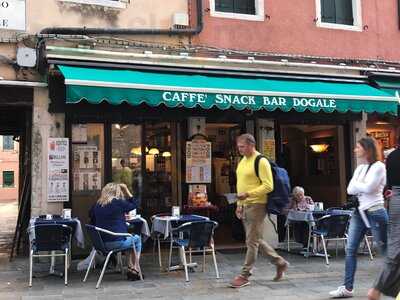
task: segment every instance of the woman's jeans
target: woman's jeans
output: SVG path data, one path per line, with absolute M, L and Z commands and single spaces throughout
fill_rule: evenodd
M 357 265 L 357 254 L 359 246 L 365 235 L 368 229 L 364 223 L 357 209 L 352 215 L 348 232 L 348 239 L 346 249 L 345 274 L 345 280 L 344 284 L 347 290 L 353 290 L 354 277 Z M 371 228 L 372 235 L 380 250 L 384 254 L 386 253 L 387 239 L 387 233 L 388 215 L 386 209 L 382 208 L 371 212 L 367 211 L 366 212 Z

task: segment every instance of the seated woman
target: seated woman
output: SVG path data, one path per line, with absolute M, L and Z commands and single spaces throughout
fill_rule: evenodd
M 309 211 L 311 207 L 312 205 L 313 207 L 314 203 L 311 197 L 307 196 L 305 196 L 305 192 L 303 188 L 299 186 L 295 186 L 292 191 L 292 195 L 289 207 L 289 209 L 293 209 L 301 211 Z
M 92 211 L 96 226 L 116 233 L 128 233 L 128 229 L 126 223 L 125 214 L 138 207 L 138 202 L 132 195 L 128 188 L 125 184 L 109 183 L 102 189 L 101 195 Z M 128 262 L 128 269 L 127 276 L 129 280 L 136 280 L 140 279 L 139 274 L 139 262 L 142 245 L 141 244 L 141 239 L 137 234 L 130 237 L 114 236 L 104 234 L 102 235 L 106 248 L 113 249 L 129 247 L 133 248 L 134 247 L 136 251 L 130 251 Z
M 292 197 L 289 205 L 289 209 L 292 209 L 300 211 L 309 211 L 311 207 L 314 203 L 311 197 L 305 195 L 304 188 L 297 186 L 292 189 Z M 293 224 L 293 231 L 296 242 L 302 243 L 303 247 L 307 249 L 308 243 L 309 227 L 308 223 L 304 222 L 298 222 Z

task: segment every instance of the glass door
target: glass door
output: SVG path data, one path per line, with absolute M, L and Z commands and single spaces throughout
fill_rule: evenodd
M 172 201 L 172 159 L 173 153 L 171 145 L 171 124 L 167 122 L 147 123 L 144 126 L 145 159 L 143 163 L 143 174 L 144 178 L 142 207 L 148 216 L 149 215 L 162 212 L 167 212 L 171 211 Z

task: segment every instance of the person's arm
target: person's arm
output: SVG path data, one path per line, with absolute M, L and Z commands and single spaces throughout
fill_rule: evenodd
M 360 170 L 362 169 L 362 166 L 358 166 L 354 172 L 353 177 L 351 179 L 347 188 L 347 193 L 350 195 L 355 195 L 359 193 L 356 189 L 355 186 L 356 179 L 359 177 Z
M 259 162 L 259 176 L 261 183 L 258 187 L 254 189 L 247 192 L 248 196 L 251 197 L 256 197 L 265 195 L 273 191 L 273 179 L 272 170 L 270 164 L 266 158 L 262 158 Z
M 128 187 L 124 184 L 120 184 L 121 189 L 127 199 L 120 201 L 120 205 L 122 209 L 125 213 L 138 208 L 138 201 L 137 199 L 133 197 L 132 193 L 129 191 Z
M 376 191 L 381 184 L 386 184 L 386 170 L 384 165 L 379 163 L 375 163 L 375 164 L 371 166 L 366 176 L 361 176 L 363 177 L 353 183 L 354 189 L 358 193 L 370 193 Z
M 393 185 L 392 180 L 393 176 L 396 171 L 395 168 L 393 168 L 394 163 L 393 158 L 392 160 L 394 153 L 393 155 L 393 151 L 392 153 L 390 153 L 386 160 L 386 165 L 387 183 L 387 188 L 390 189 L 391 189 Z

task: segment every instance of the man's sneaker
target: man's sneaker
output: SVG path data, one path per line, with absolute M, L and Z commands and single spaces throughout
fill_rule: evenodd
M 273 281 L 279 281 L 283 279 L 284 275 L 285 272 L 287 271 L 289 264 L 286 260 L 282 259 L 276 266 L 276 275 L 273 279 Z
M 248 279 L 241 275 L 237 276 L 236 276 L 231 283 L 230 287 L 231 286 L 233 288 L 240 288 L 249 285 L 250 283 Z
M 339 289 L 329 292 L 330 297 L 333 298 L 349 298 L 353 297 L 353 291 L 350 291 L 345 288 L 345 286 L 341 286 L 337 288 Z

